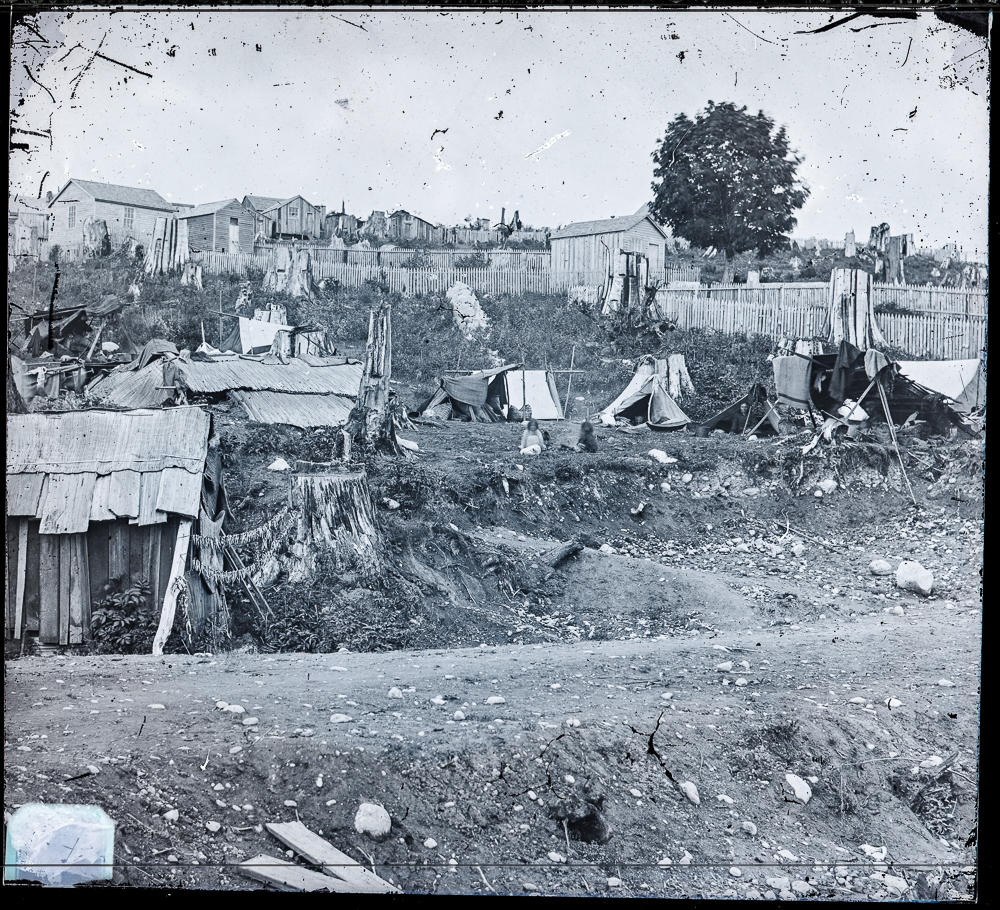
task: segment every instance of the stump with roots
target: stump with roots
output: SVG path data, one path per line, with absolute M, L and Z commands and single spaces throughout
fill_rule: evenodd
M 202 262 L 203 256 L 199 251 L 198 253 L 192 253 L 190 258 L 183 264 L 182 268 L 180 281 L 182 285 L 191 285 L 200 290 L 204 288 L 202 280 L 203 268 Z
M 670 354 L 668 360 L 668 391 L 671 397 L 677 400 L 681 400 L 690 395 L 695 394 L 695 389 L 687 369 L 684 354 Z
M 296 298 L 304 297 L 313 301 L 318 295 L 312 272 L 312 259 L 308 250 L 293 251 L 290 247 L 278 246 L 272 249 L 270 260 L 263 282 L 263 291 L 270 293 L 284 293 Z
M 344 473 L 302 474 L 292 476 L 291 502 L 298 515 L 291 561 L 288 569 L 289 581 L 308 579 L 315 571 L 321 554 L 329 554 L 337 571 L 354 571 L 369 581 L 382 575 L 383 567 L 380 555 L 382 543 L 376 523 L 373 503 L 365 471 Z
M 393 418 L 394 407 L 390 398 L 389 383 L 391 372 L 391 311 L 388 303 L 383 303 L 377 312 L 371 311 L 363 372 L 356 402 L 342 431 L 342 459 L 347 462 L 354 455 L 376 452 L 409 457 L 409 453 L 400 445 L 395 432 L 396 424 Z

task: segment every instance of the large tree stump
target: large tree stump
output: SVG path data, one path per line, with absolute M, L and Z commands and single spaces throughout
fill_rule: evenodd
M 202 259 L 203 255 L 199 252 L 191 255 L 191 258 L 184 262 L 182 269 L 180 281 L 182 285 L 192 285 L 201 291 L 203 289 L 202 276 L 203 272 Z
M 695 394 L 695 389 L 687 369 L 684 354 L 671 354 L 668 359 L 668 391 L 671 397 L 679 401 L 686 396 Z
M 361 471 L 341 474 L 302 474 L 292 476 L 291 501 L 298 514 L 295 542 L 292 547 L 292 559 L 288 569 L 290 582 L 307 579 L 315 572 L 320 554 L 328 554 L 339 571 L 356 571 L 369 579 L 379 576 L 383 569 L 381 557 L 382 542 L 375 520 L 374 509 L 365 473 Z
M 316 299 L 317 291 L 313 276 L 311 255 L 308 250 L 294 251 L 286 246 L 276 246 L 272 250 L 270 261 L 263 282 L 263 291 L 271 293 L 284 293 L 297 298 L 304 297 L 311 300 Z
M 378 313 L 371 311 L 363 372 L 356 402 L 342 431 L 343 447 L 342 457 L 346 461 L 350 460 L 352 453 L 376 451 L 408 457 L 408 452 L 398 443 L 390 400 L 389 381 L 391 373 L 391 311 L 388 304 L 382 303 Z

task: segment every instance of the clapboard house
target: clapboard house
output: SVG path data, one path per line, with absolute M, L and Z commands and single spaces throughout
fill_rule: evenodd
M 669 246 L 668 234 L 654 220 L 645 205 L 632 215 L 569 224 L 553 232 L 550 237 L 551 253 L 551 266 L 553 275 L 586 277 L 601 273 L 607 274 L 615 263 L 615 258 L 620 251 L 644 254 L 648 258 L 650 273 L 655 274 L 663 271 Z
M 220 531 L 225 508 L 219 449 L 211 444 L 211 416 L 197 407 L 156 410 L 43 412 L 7 417 L 7 578 L 6 637 L 18 639 L 27 634 L 48 645 L 72 645 L 89 641 L 92 608 L 111 592 L 146 581 L 150 590 L 150 604 L 157 612 L 172 589 L 175 598 L 182 575 L 188 592 L 188 615 L 196 629 L 217 609 L 223 596 L 217 577 L 203 579 L 201 566 L 193 572 L 190 560 L 200 549 L 191 544 L 191 533 L 214 537 Z M 212 564 L 212 557 L 203 555 L 202 562 Z
M 397 240 L 418 240 L 433 241 L 439 233 L 433 224 L 405 210 L 397 210 L 388 217 L 387 225 L 388 237 Z
M 326 207 L 313 205 L 300 195 L 285 199 L 252 195 L 246 195 L 242 204 L 255 213 L 257 235 L 271 240 L 294 240 L 315 241 L 323 238 L 326 214 Z
M 106 224 L 112 244 L 117 247 L 130 240 L 146 246 L 151 238 L 157 217 L 174 217 L 175 207 L 154 190 L 92 181 L 73 178 L 58 192 L 49 205 L 49 210 L 54 217 L 50 229 L 50 241 L 71 254 L 84 243 L 86 226 L 101 220 Z
M 255 232 L 255 213 L 247 209 L 236 198 L 217 202 L 209 203 L 178 211 L 177 220 L 186 222 L 187 228 L 188 246 L 190 251 L 210 251 L 230 253 L 253 252 Z

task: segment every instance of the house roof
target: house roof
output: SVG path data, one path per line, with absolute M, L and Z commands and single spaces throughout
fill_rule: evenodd
M 551 240 L 610 233 L 615 233 L 631 230 L 647 218 L 664 239 L 668 239 L 666 233 L 653 219 L 645 205 L 635 213 L 630 215 L 598 220 L 573 223 L 553 232 L 550 237 Z
M 407 215 L 423 222 L 433 227 L 433 224 L 426 219 L 407 210 L 400 209 L 393 212 L 389 217 L 394 217 L 398 215 Z
M 62 195 L 70 185 L 75 184 L 91 195 L 97 200 L 131 206 L 136 206 L 172 212 L 174 208 L 172 204 L 168 202 L 156 191 L 148 188 L 139 188 L 79 179 L 72 177 L 54 198 L 51 204 L 55 203 Z
M 345 395 L 307 394 L 267 391 L 253 391 L 237 390 L 232 393 L 235 400 L 243 407 L 251 421 L 269 424 L 286 424 L 302 428 L 336 426 L 345 425 L 355 400 Z
M 214 213 L 233 204 L 242 205 L 239 200 L 233 198 L 226 200 L 202 204 L 179 212 L 177 217 L 181 219 L 185 218 L 198 217 Z
M 353 401 L 360 385 L 362 364 L 342 358 L 327 358 L 316 356 L 296 357 L 284 362 L 272 356 L 220 355 L 206 360 L 182 359 L 177 362 L 183 384 L 190 392 L 200 394 L 217 394 L 236 391 L 285 393 L 301 396 L 340 396 Z M 118 368 L 91 383 L 86 394 L 120 407 L 154 407 L 164 403 L 169 393 L 160 387 L 164 385 L 161 359 L 157 358 L 138 370 L 129 365 Z
M 40 518 L 40 534 L 86 533 L 90 522 L 128 518 L 141 526 L 165 521 L 168 513 L 197 518 L 211 423 L 210 414 L 198 408 L 187 407 L 161 410 L 49 412 L 7 416 L 7 515 Z
M 251 195 L 249 194 L 244 197 L 245 201 L 251 205 L 257 212 L 262 212 L 282 202 L 281 198 L 275 197 L 269 197 L 257 195 Z

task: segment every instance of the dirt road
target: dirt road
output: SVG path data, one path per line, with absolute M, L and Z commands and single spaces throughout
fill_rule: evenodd
M 974 852 L 965 843 L 975 822 L 980 612 L 977 607 L 904 595 L 902 617 L 875 607 L 849 615 L 833 610 L 800 626 L 748 608 L 740 623 L 714 632 L 698 625 L 679 634 L 611 641 L 366 654 L 31 658 L 8 663 L 5 696 L 6 810 L 31 801 L 97 803 L 118 822 L 116 883 L 172 887 L 259 888 L 232 867 L 259 852 L 282 855 L 262 823 L 297 818 L 408 891 L 664 895 L 911 898 L 927 886 L 940 896 L 971 897 Z M 390 838 L 379 844 L 353 831 L 354 812 L 363 800 L 382 803 L 394 819 Z M 810 783 L 812 796 L 804 806 L 784 792 L 788 771 Z M 696 805 L 673 783 L 694 782 L 701 802 Z M 947 774 L 935 780 L 935 761 L 957 754 Z M 885 864 L 875 867 L 871 849 L 883 847 Z M 216 703 L 241 706 L 242 714 L 220 709 Z

